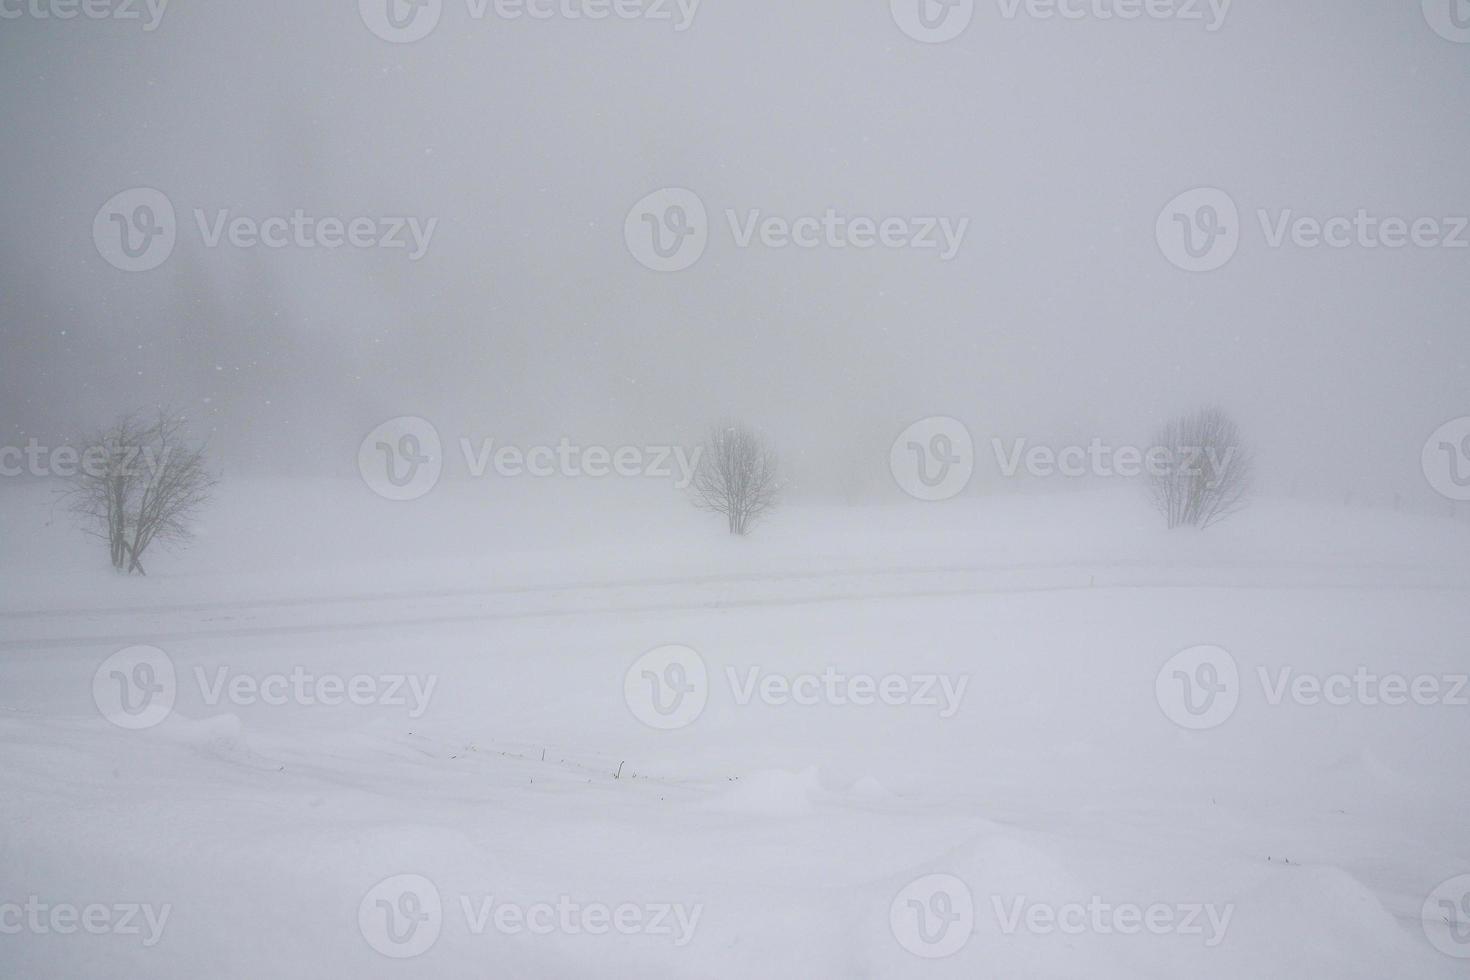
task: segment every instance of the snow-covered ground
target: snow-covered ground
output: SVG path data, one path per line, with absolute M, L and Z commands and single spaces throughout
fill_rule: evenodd
M 192 549 L 153 558 L 148 579 L 113 577 L 40 486 L 0 486 L 0 975 L 148 977 L 827 976 L 880 977 L 1461 977 L 1470 969 L 1470 938 L 1453 918 L 1470 873 L 1470 693 L 1455 680 L 1470 670 L 1470 526 L 1449 520 L 1270 499 L 1207 533 L 1166 533 L 1133 490 L 864 506 L 791 502 L 750 540 L 733 540 L 659 484 L 448 483 L 411 505 L 381 501 L 356 482 L 228 481 Z M 174 703 L 162 719 L 119 709 L 142 664 Z

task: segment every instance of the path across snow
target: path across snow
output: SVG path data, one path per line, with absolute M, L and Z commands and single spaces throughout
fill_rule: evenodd
M 1272 555 L 1269 540 L 1234 538 L 1235 555 L 1106 554 L 1094 541 L 1031 563 L 956 558 L 916 525 L 904 549 L 869 540 L 864 561 L 833 562 L 834 545 L 800 558 L 755 554 L 681 575 L 652 562 L 571 572 L 384 581 L 345 572 L 317 600 L 247 584 L 205 590 L 182 571 L 106 587 L 89 612 L 39 578 L 0 618 L 0 904 L 139 906 L 139 933 L 0 935 L 0 974 L 176 977 L 643 976 L 1350 977 L 1457 978 L 1466 964 L 1432 945 L 1449 934 L 1425 914 L 1436 886 L 1470 870 L 1463 820 L 1470 807 L 1470 706 L 1304 703 L 1272 695 L 1281 679 L 1372 672 L 1446 678 L 1465 671 L 1470 562 L 1416 561 L 1403 550 L 1350 561 L 1327 546 Z M 161 649 L 178 675 L 174 710 L 156 727 L 125 732 L 99 715 L 92 680 L 103 660 L 133 642 Z M 1155 683 L 1173 654 L 1203 643 L 1228 649 L 1239 668 L 1239 705 L 1218 727 L 1189 732 L 1161 708 Z M 707 705 L 686 727 L 658 731 L 628 701 L 625 676 L 644 653 L 670 643 L 694 649 L 707 671 Z M 764 698 L 750 679 L 799 686 L 804 677 L 865 678 L 962 682 L 953 714 L 934 704 Z M 430 694 L 419 704 L 267 703 L 260 686 L 299 673 L 314 679 L 413 675 Z M 924 960 L 916 911 L 954 912 L 934 884 L 960 882 L 974 907 L 952 956 Z M 432 930 L 401 946 L 384 937 L 388 914 L 431 908 Z M 592 933 L 621 907 L 626 929 Z

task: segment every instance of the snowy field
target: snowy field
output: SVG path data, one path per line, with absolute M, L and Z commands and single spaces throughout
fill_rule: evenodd
M 381 501 L 356 482 L 228 480 L 191 550 L 154 557 L 148 578 L 112 576 L 39 486 L 0 486 L 0 977 L 946 977 L 1445 978 L 1466 976 L 1467 937 L 1451 928 L 1455 877 L 1470 873 L 1470 691 L 1460 689 L 1470 625 L 1470 526 L 1445 519 L 1266 499 L 1209 533 L 1167 532 L 1132 490 L 849 507 L 790 501 L 756 537 L 738 541 L 658 485 L 448 484 L 414 505 Z M 163 694 L 139 715 L 124 688 L 151 680 Z
M 1470 68 L 1470 0 L 1235 2 L 1231 0 L 336 0 L 0 0 L 0 732 L 0 980 L 1470 980 Z

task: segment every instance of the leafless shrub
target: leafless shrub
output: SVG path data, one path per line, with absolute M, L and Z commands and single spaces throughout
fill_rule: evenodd
M 696 506 L 726 516 L 730 534 L 746 535 L 760 517 L 777 504 L 781 490 L 778 461 L 775 452 L 749 427 L 736 423 L 717 426 L 711 430 L 693 478 L 691 492 Z
M 188 541 L 199 509 L 206 503 L 217 480 L 205 467 L 205 449 L 187 444 L 184 433 L 185 419 L 163 409 L 153 417 L 131 414 L 93 433 L 84 444 L 90 447 L 91 462 L 79 470 L 66 493 L 70 508 L 85 532 L 107 542 L 112 566 L 120 572 L 146 574 L 141 558 L 152 543 Z
M 1236 423 L 1220 409 L 1206 407 L 1169 422 L 1154 438 L 1154 451 L 1167 454 L 1168 466 L 1150 467 L 1149 486 L 1153 501 L 1171 528 L 1186 526 L 1206 528 L 1242 509 L 1248 501 L 1253 472 L 1252 459 L 1242 446 Z

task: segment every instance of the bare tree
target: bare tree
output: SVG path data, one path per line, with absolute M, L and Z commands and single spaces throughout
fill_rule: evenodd
M 1242 446 L 1236 424 L 1225 412 L 1216 408 L 1205 408 L 1175 419 L 1156 434 L 1149 462 L 1150 493 L 1155 504 L 1166 519 L 1170 528 L 1189 526 L 1207 528 L 1243 508 L 1248 500 L 1253 474 L 1253 461 Z
M 691 490 L 696 506 L 726 516 L 730 534 L 745 535 L 762 515 L 776 505 L 782 490 L 776 454 L 753 429 L 738 423 L 731 423 L 712 428 L 694 475 Z
M 120 572 L 146 574 L 140 558 L 154 541 L 181 542 L 190 539 L 198 511 L 207 502 L 217 479 L 206 469 L 204 448 L 186 443 L 184 418 L 162 409 L 152 418 L 131 414 L 95 432 L 82 443 L 87 447 L 80 467 L 67 494 L 72 512 L 78 517 L 84 531 L 107 542 L 112 565 Z

